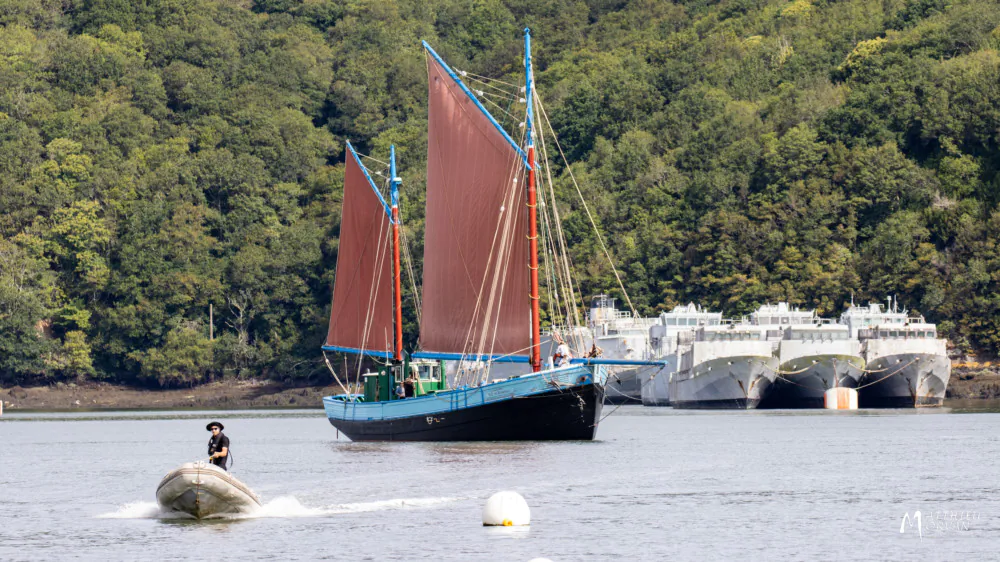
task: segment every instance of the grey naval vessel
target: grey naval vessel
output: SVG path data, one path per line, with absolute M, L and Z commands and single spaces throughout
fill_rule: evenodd
M 859 393 L 859 406 L 863 408 L 897 408 L 942 406 L 951 372 L 951 363 L 947 355 L 946 340 L 938 338 L 936 325 L 926 322 L 924 317 L 911 315 L 905 310 L 899 311 L 897 305 L 893 303 L 884 308 L 879 304 L 870 304 L 866 307 L 852 306 L 842 315 L 841 322 L 849 326 L 851 334 L 860 341 L 863 354 L 867 362 L 867 369 Z
M 864 373 L 865 361 L 861 354 L 859 340 L 851 338 L 848 326 L 818 317 L 814 311 L 804 311 L 793 309 L 785 302 L 775 305 L 764 305 L 752 315 L 752 323 L 764 327 L 771 341 L 778 340 L 779 375 L 768 396 L 761 405 L 762 408 L 822 408 L 824 404 L 824 394 L 826 390 L 839 387 L 856 388 Z
M 671 375 L 676 371 L 679 360 L 678 350 L 682 332 L 687 335 L 683 339 L 689 343 L 692 341 L 692 334 L 698 327 L 709 326 L 719 326 L 722 322 L 722 313 L 707 311 L 692 303 L 682 306 L 676 306 L 669 312 L 664 312 L 658 317 L 657 323 L 649 328 L 649 337 L 651 353 L 657 359 L 665 361 L 665 365 L 657 369 L 648 369 L 638 377 L 642 402 L 646 406 L 670 406 L 669 384 Z
M 749 325 L 723 321 L 720 325 L 699 327 L 692 333 L 682 333 L 678 335 L 678 370 L 670 376 L 668 387 L 670 403 L 674 408 L 691 409 L 755 409 L 767 394 L 775 380 L 778 367 L 778 359 L 774 354 L 772 345 L 760 330 Z
M 592 335 L 590 342 L 584 342 L 584 354 L 591 345 L 596 345 L 603 359 L 638 360 L 645 360 L 654 358 L 649 343 L 649 331 L 651 326 L 657 323 L 657 318 L 638 317 L 627 311 L 617 310 L 615 299 L 603 294 L 594 297 L 587 315 L 587 325 Z M 634 366 L 624 367 L 608 366 L 609 374 L 605 392 L 605 403 L 641 403 L 641 376 L 656 368 L 647 366 Z

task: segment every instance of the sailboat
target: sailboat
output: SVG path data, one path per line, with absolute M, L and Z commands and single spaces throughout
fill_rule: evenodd
M 328 337 L 322 350 L 361 354 L 385 362 L 377 371 L 363 375 L 363 390 L 323 398 L 329 422 L 353 441 L 375 441 L 593 440 L 600 422 L 607 372 L 600 360 L 580 358 L 559 367 L 543 368 L 541 354 L 536 168 L 534 138 L 530 31 L 525 29 L 525 96 L 527 107 L 523 148 L 507 133 L 462 80 L 426 42 L 422 43 L 426 54 L 429 94 L 426 214 L 419 351 L 404 354 L 402 335 L 398 180 L 393 146 L 389 163 L 389 204 L 349 143 L 347 152 L 340 245 Z M 488 377 L 490 366 L 499 362 L 520 366 L 520 372 L 501 380 Z M 477 368 L 485 374 L 477 377 L 457 376 L 449 385 L 447 365 L 462 372 Z

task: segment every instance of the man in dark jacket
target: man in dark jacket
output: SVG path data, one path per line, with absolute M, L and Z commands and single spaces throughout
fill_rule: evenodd
M 226 471 L 226 466 L 229 455 L 229 449 L 230 443 L 229 438 L 222 433 L 224 426 L 219 422 L 212 421 L 206 427 L 212 434 L 208 444 L 208 448 L 209 460 L 215 465 Z

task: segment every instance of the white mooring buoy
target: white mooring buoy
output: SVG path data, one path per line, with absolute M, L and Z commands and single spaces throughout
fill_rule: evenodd
M 494 494 L 487 501 L 483 509 L 482 518 L 484 526 L 526 526 L 530 524 L 530 510 L 524 498 L 518 493 L 511 491 L 503 491 Z
M 824 409 L 843 409 L 854 410 L 858 409 L 858 392 L 855 388 L 837 387 L 826 390 L 824 394 Z

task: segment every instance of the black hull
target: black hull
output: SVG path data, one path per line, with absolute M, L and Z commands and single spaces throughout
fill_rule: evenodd
M 429 416 L 418 416 L 388 420 L 349 421 L 330 418 L 330 423 L 353 441 L 472 441 L 591 440 L 595 438 L 604 398 L 604 389 L 601 385 L 588 384 L 579 387 L 506 400 Z
M 752 399 L 743 398 L 739 399 L 710 400 L 690 401 L 682 401 L 684 402 L 671 401 L 670 405 L 675 408 L 682 409 L 730 409 L 756 409 L 760 403 L 760 399 Z
M 760 404 L 760 409 L 817 409 L 825 407 L 825 393 L 827 389 L 838 387 L 856 388 L 862 376 L 863 363 L 860 358 L 854 360 L 840 356 L 812 356 L 818 359 L 813 361 L 813 365 L 805 370 L 787 374 L 778 378 L 772 386 L 770 394 Z M 780 367 L 787 371 L 795 371 L 799 365 L 794 359 Z

